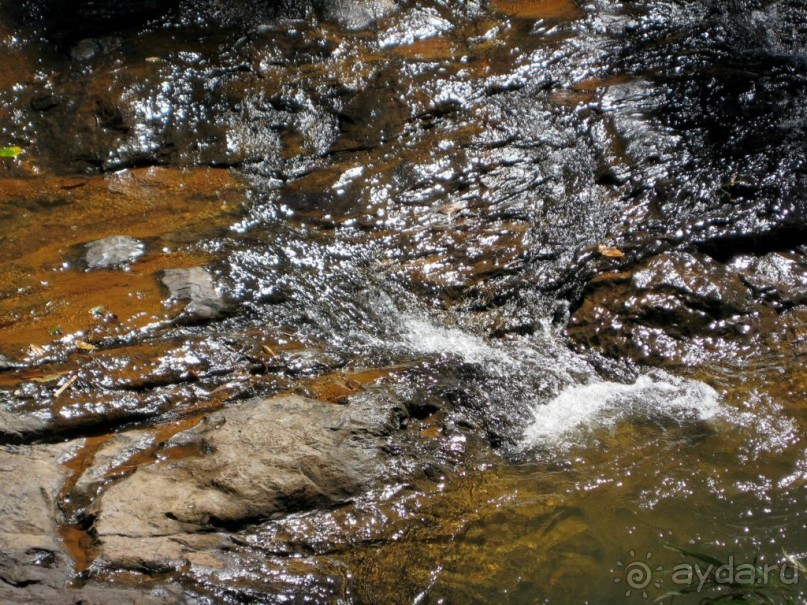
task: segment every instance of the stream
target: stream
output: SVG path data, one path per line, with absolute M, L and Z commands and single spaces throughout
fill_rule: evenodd
M 763 603 L 803 603 L 807 577 L 793 562 L 807 560 L 807 8 L 801 0 L 536 0 L 80 1 L 68 11 L 55 0 L 0 2 L 0 268 L 0 561 L 0 602 L 13 603 L 545 603 L 703 602 L 745 587 L 741 579 L 699 585 L 672 573 L 678 564 L 707 565 L 700 553 L 735 564 L 762 562 L 796 574 Z

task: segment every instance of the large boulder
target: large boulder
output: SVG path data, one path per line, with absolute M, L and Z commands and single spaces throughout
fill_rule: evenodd
M 164 445 L 167 452 L 176 447 L 192 456 L 138 468 L 132 475 L 111 486 L 101 499 L 94 503 L 92 512 L 98 517 L 93 527 L 99 541 L 101 561 L 137 568 L 159 565 L 175 567 L 191 553 L 213 548 L 225 540 L 216 530 L 231 530 L 290 512 L 333 506 L 352 498 L 375 483 L 383 474 L 384 463 L 380 454 L 388 434 L 398 426 L 398 406 L 378 407 L 377 403 L 357 398 L 345 407 L 291 395 L 275 398 L 251 400 L 207 416 L 198 426 L 177 435 Z

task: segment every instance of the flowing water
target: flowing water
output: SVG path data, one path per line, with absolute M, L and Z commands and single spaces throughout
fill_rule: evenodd
M 57 531 L 72 562 L 73 591 L 89 581 L 125 586 L 178 585 L 186 602 L 563 603 L 638 603 L 678 588 L 667 571 L 683 559 L 667 543 L 743 561 L 807 557 L 806 491 L 807 225 L 807 8 L 797 0 L 582 2 L 543 0 L 356 2 L 316 8 L 187 2 L 124 30 L 53 33 L 53 25 L 8 8 L 0 27 L 0 145 L 20 145 L 24 155 L 0 160 L 0 361 L 1 417 L 43 423 L 30 437 L 13 424 L 2 439 L 9 444 L 73 443 Z M 303 510 L 226 527 L 233 542 L 215 557 L 173 567 L 133 567 L 99 558 L 87 512 L 125 472 L 110 472 L 92 489 L 76 492 L 104 445 L 117 434 L 150 435 L 125 461 L 132 468 L 203 454 L 169 445 L 171 438 L 210 412 L 250 397 L 292 392 L 350 407 L 354 397 L 398 398 L 411 410 L 405 429 L 388 444 L 392 461 L 377 486 L 335 508 Z M 212 318 L 184 316 L 159 279 L 165 270 L 204 266 L 225 311 Z M 88 270 L 85 244 L 117 234 L 141 240 L 143 254 L 120 267 Z M 652 581 L 630 591 L 625 570 L 635 560 L 652 564 Z

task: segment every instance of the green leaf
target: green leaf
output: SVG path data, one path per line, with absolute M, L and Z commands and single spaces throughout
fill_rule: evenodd
M 671 590 L 658 597 L 654 599 L 654 602 L 660 602 L 670 598 L 671 602 L 676 596 L 686 596 L 687 592 L 680 590 Z
M 16 146 L 10 147 L 0 147 L 0 157 L 9 158 L 15 158 L 22 154 L 24 150 L 20 147 Z
M 665 543 L 665 547 L 678 552 L 686 556 L 694 558 L 708 564 L 718 566 L 722 566 L 724 563 L 718 559 L 709 555 L 674 545 L 669 543 Z

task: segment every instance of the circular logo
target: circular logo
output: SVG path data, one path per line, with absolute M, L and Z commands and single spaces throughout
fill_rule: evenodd
M 651 587 L 657 589 L 661 588 L 662 580 L 654 577 L 654 573 L 664 570 L 661 565 L 653 565 L 652 560 L 652 553 L 648 552 L 643 559 L 637 559 L 634 549 L 628 552 L 629 558 L 624 561 L 620 560 L 616 562 L 617 567 L 613 572 L 619 574 L 613 581 L 618 584 L 624 582 L 626 589 L 625 596 L 629 597 L 633 594 L 641 594 L 642 598 L 647 599 L 648 595 L 647 589 Z

